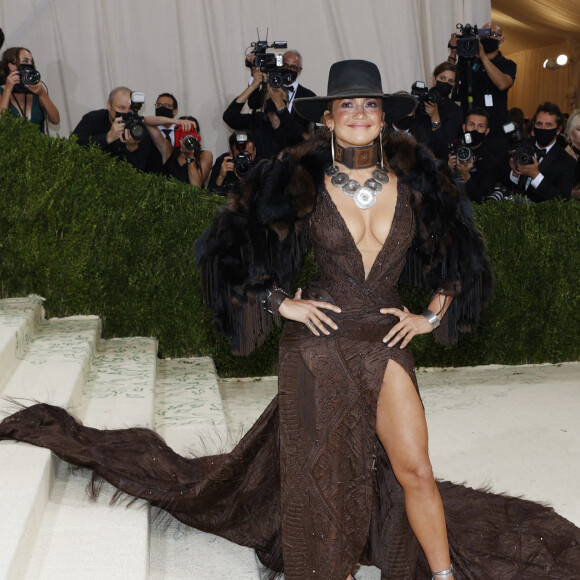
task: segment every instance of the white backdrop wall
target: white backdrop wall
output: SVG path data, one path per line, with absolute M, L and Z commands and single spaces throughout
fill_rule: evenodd
M 458 22 L 481 25 L 490 19 L 490 0 L 242 0 L 0 0 L 0 25 L 6 36 L 4 47 L 24 46 L 30 49 L 61 115 L 61 123 L 51 131 L 67 137 L 85 112 L 104 107 L 110 88 L 121 85 L 146 92 L 145 114 L 153 114 L 155 98 L 161 92 L 172 92 L 179 101 L 179 113 L 193 115 L 199 119 L 205 148 L 217 155 L 226 150 L 229 131 L 221 118 L 226 106 L 247 86 L 248 70 L 243 65 L 245 49 L 257 38 L 257 28 L 263 40 L 268 29 L 268 41 L 283 40 L 303 54 L 304 69 L 299 81 L 318 94 L 325 94 L 329 66 L 335 61 L 348 58 L 362 58 L 376 62 L 382 72 L 384 91 L 409 90 L 414 80 L 430 80 L 434 66 L 448 57 L 447 40 Z

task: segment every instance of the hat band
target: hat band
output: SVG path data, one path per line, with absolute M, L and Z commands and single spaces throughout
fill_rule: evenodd
M 344 87 L 336 87 L 331 91 L 329 91 L 328 96 L 329 99 L 335 98 L 360 96 L 361 97 L 371 97 L 384 98 L 383 90 L 379 89 L 362 86 L 358 87 L 348 86 Z

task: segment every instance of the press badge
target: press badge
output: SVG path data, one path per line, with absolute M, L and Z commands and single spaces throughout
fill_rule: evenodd
M 493 107 L 493 96 L 490 94 L 485 94 L 484 96 L 485 102 L 485 106 L 488 107 Z

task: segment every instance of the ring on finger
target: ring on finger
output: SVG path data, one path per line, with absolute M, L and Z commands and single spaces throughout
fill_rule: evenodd
M 315 328 L 313 323 L 310 320 L 305 323 L 306 327 L 310 329 L 310 330 L 314 330 Z

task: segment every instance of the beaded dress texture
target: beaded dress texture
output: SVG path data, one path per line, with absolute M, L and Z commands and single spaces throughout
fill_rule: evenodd
M 106 431 L 81 426 L 64 410 L 43 403 L 23 410 L 0 422 L 0 439 L 15 439 L 52 449 L 60 457 L 74 464 L 89 467 L 120 490 L 158 505 L 186 524 L 255 549 L 268 571 L 284 572 L 286 580 L 344 580 L 359 562 L 374 564 L 382 570 L 382 580 L 430 579 L 429 567 L 407 521 L 402 492 L 376 434 L 376 404 L 387 364 L 399 364 L 417 385 L 410 350 L 388 347 L 381 341 L 397 318 L 379 314 L 380 307 L 403 307 L 396 288 L 417 226 L 410 200 L 411 189 L 399 180 L 395 214 L 390 232 L 366 278 L 361 255 L 329 193 L 322 187 L 308 224 L 318 266 L 317 275 L 302 296 L 336 303 L 343 311 L 332 315 L 340 328 L 329 336 L 315 337 L 303 324 L 287 321 L 280 344 L 279 393 L 231 453 L 191 459 L 175 454 L 153 431 L 138 428 Z M 446 482 L 440 482 L 456 579 L 568 579 L 580 577 L 580 530 L 550 509 L 531 502 L 475 490 Z

